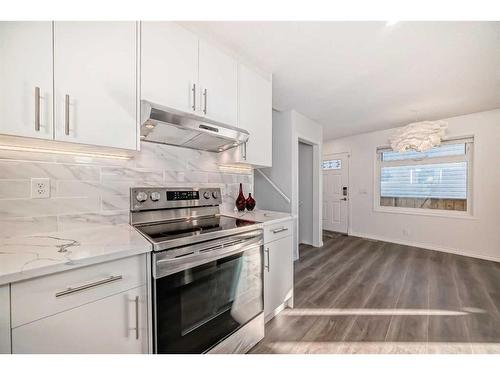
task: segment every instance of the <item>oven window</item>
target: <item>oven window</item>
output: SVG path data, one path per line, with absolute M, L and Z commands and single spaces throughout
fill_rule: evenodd
M 260 246 L 253 249 L 155 280 L 156 292 L 156 344 L 158 353 L 202 353 L 208 350 L 263 311 L 262 288 L 262 251 Z

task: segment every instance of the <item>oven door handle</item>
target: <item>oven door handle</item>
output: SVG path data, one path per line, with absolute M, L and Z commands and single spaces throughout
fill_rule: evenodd
M 176 258 L 160 259 L 155 261 L 154 278 L 157 279 L 186 269 L 191 268 L 213 261 L 229 256 L 237 254 L 263 245 L 263 240 L 262 236 L 258 236 L 251 239 L 247 239 L 239 241 L 231 241 L 221 244 L 201 249 L 195 255 L 188 255 Z M 215 249 L 208 252 L 206 251 L 213 248 Z

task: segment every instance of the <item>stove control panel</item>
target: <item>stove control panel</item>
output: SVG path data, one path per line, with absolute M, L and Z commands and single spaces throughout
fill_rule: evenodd
M 176 188 L 154 187 L 139 187 L 137 188 L 131 188 L 130 201 L 130 207 L 131 211 L 137 211 L 176 208 L 188 207 L 217 206 L 222 204 L 220 188 Z

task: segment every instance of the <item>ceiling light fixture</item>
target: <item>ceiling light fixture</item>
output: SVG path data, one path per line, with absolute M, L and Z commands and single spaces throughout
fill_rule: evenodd
M 395 25 L 399 22 L 401 21 L 395 20 L 388 20 L 390 21 L 386 21 L 385 26 L 387 27 L 391 27 Z
M 446 121 L 440 120 L 438 121 L 425 121 L 413 123 L 397 129 L 394 135 L 389 139 L 391 147 L 394 151 L 401 152 L 412 150 L 422 152 L 427 151 L 441 144 L 441 141 L 445 134 L 448 124 Z

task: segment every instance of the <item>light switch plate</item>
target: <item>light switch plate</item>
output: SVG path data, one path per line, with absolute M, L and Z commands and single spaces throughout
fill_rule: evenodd
M 31 178 L 31 198 L 49 198 L 50 196 L 50 179 L 48 178 Z

